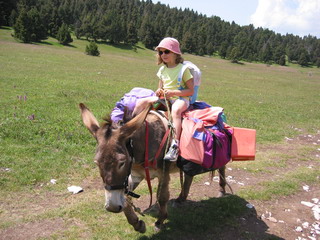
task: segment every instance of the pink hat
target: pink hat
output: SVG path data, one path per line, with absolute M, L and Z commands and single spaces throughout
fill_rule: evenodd
M 182 55 L 181 54 L 179 41 L 174 38 L 168 37 L 166 38 L 164 38 L 155 49 L 156 50 L 158 50 L 158 48 L 164 48 L 169 50 L 174 53 Z

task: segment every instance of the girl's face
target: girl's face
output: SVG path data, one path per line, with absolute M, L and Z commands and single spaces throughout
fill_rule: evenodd
M 167 49 L 163 48 L 159 48 L 158 53 L 165 64 L 167 64 L 169 67 L 173 65 L 176 65 L 175 60 L 176 62 L 176 54 Z

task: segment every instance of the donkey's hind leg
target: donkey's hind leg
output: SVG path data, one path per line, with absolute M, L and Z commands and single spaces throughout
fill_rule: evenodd
M 188 196 L 193 179 L 193 176 L 186 175 L 186 174 L 182 172 L 179 174 L 184 174 L 180 176 L 183 178 L 184 175 L 183 187 L 182 185 L 181 187 L 181 191 L 179 196 L 176 200 L 176 202 L 180 203 L 185 202 Z
M 226 194 L 225 187 L 226 186 L 225 171 L 226 167 L 224 166 L 219 169 L 218 168 L 219 176 L 219 192 L 217 196 L 218 197 L 222 197 Z

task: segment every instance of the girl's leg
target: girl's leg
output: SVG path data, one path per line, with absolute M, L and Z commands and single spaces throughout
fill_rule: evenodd
M 188 103 L 183 100 L 179 99 L 173 103 L 172 108 L 172 117 L 173 123 L 175 130 L 175 135 L 170 147 L 164 158 L 164 160 L 169 161 L 176 161 L 177 158 L 179 153 L 179 141 L 181 133 L 182 125 L 182 118 L 181 116 L 184 111 L 188 108 Z
M 180 139 L 181 132 L 182 126 L 182 113 L 187 110 L 188 106 L 188 105 L 185 101 L 181 99 L 178 99 L 173 103 L 172 108 L 172 114 L 173 124 L 175 128 L 175 139 L 178 140 Z

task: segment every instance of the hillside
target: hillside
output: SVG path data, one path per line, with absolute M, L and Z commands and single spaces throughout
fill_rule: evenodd
M 142 217 L 147 224 L 148 231 L 146 235 L 138 235 L 127 224 L 124 216 L 104 212 L 104 194 L 98 170 L 93 161 L 95 142 L 83 125 L 79 114 L 78 103 L 85 102 L 99 120 L 112 110 L 116 102 L 127 92 L 137 86 L 153 89 L 157 86 L 155 53 L 139 44 L 136 50 L 120 45 L 98 44 L 101 53 L 100 57 L 87 56 L 84 52 L 87 40 L 76 40 L 69 46 L 59 45 L 56 40 L 51 38 L 36 44 L 24 44 L 16 41 L 10 36 L 12 29 L 0 29 L 0 173 L 0 219 L 0 239 L 42 239 L 207 239 L 213 236 L 222 239 L 293 239 L 303 234 L 311 236 L 311 225 L 302 233 L 294 231 L 294 227 L 301 225 L 303 221 L 315 222 L 310 209 L 302 207 L 300 202 L 319 197 L 320 160 L 319 156 L 320 96 L 320 68 L 302 68 L 296 65 L 284 66 L 249 63 L 235 64 L 217 57 L 203 57 L 185 54 L 185 59 L 194 62 L 203 72 L 200 99 L 214 106 L 224 107 L 230 125 L 257 129 L 257 159 L 253 162 L 234 162 L 228 165 L 228 177 L 235 194 L 221 200 L 214 198 L 216 191 L 208 187 L 206 175 L 198 176 L 191 191 L 190 202 L 177 209 L 170 206 L 169 211 L 168 229 L 160 233 L 153 232 L 154 215 L 149 213 Z M 143 210 L 147 207 L 148 197 L 146 183 L 139 186 L 138 193 L 143 196 L 137 203 Z M 65 188 L 71 185 L 81 185 L 85 190 L 81 195 L 70 195 Z M 171 183 L 171 198 L 175 198 L 179 189 L 179 176 L 173 176 Z M 267 210 L 278 220 L 285 220 L 285 224 L 275 223 L 260 216 Z M 201 229 L 195 230 L 193 224 L 200 220 Z M 207 209 L 217 212 L 212 219 Z M 311 187 L 309 192 L 302 190 L 304 185 Z M 247 202 L 255 206 L 251 210 L 246 207 Z M 192 207 L 195 211 L 194 215 L 190 214 L 185 217 Z M 50 179 L 57 179 L 57 184 L 51 184 Z M 289 214 L 283 209 L 291 209 Z

